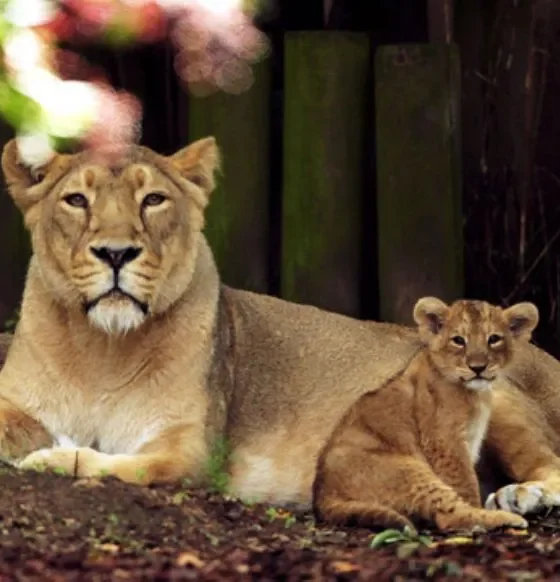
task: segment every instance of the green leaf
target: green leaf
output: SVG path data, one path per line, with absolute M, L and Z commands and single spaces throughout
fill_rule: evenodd
M 432 544 L 432 540 L 429 536 L 419 535 L 415 529 L 405 526 L 402 531 L 397 529 L 388 529 L 381 532 L 374 537 L 370 543 L 370 548 L 374 549 L 386 545 L 399 542 L 400 543 L 408 543 L 413 542 L 419 545 L 428 546 Z
M 395 529 L 387 529 L 377 534 L 372 540 L 370 544 L 370 548 L 374 549 L 382 546 L 407 539 L 405 534 L 399 530 Z

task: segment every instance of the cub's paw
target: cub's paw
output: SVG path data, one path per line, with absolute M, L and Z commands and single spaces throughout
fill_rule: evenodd
M 490 510 L 499 509 L 523 515 L 539 512 L 543 509 L 558 506 L 560 506 L 560 491 L 554 491 L 548 488 L 544 482 L 535 481 L 519 484 L 510 484 L 489 495 L 485 503 L 485 508 Z
M 446 531 L 486 531 L 503 527 L 526 528 L 528 524 L 525 519 L 515 514 L 505 511 L 471 510 L 463 512 L 455 512 L 451 514 L 440 515 L 436 520 L 439 529 Z
M 492 511 L 481 510 L 477 521 L 481 527 L 487 530 L 495 529 L 503 527 L 522 528 L 528 528 L 528 522 L 518 515 L 507 511 L 496 510 Z
M 63 475 L 68 475 L 73 476 L 76 474 L 77 462 L 77 449 L 59 448 L 53 448 L 49 449 L 40 449 L 30 454 L 16 465 L 19 469 L 39 471 L 51 471 Z

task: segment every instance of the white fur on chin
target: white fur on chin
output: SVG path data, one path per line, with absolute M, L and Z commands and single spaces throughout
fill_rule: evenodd
M 465 386 L 469 389 L 475 391 L 480 391 L 490 389 L 492 385 L 491 381 L 481 378 L 475 378 L 465 382 Z
M 131 302 L 121 302 L 113 304 L 107 304 L 101 302 L 94 306 L 88 313 L 89 320 L 94 326 L 111 335 L 123 335 L 138 328 L 145 321 L 145 315 L 138 306 Z

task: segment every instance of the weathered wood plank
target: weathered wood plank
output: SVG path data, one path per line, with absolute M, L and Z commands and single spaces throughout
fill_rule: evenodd
M 380 307 L 382 319 L 410 324 L 413 304 L 422 295 L 436 295 L 445 300 L 452 300 L 463 294 L 463 251 L 460 168 L 459 87 L 460 69 L 458 53 L 454 45 L 425 45 L 381 46 L 376 55 L 376 133 L 378 190 L 377 194 Z
M 361 210 L 363 194 L 365 123 L 369 43 L 366 35 L 335 32 L 299 32 L 287 34 L 285 41 L 285 86 L 282 254 L 281 292 L 284 298 L 352 315 L 359 315 L 360 307 Z
M 454 17 L 454 0 L 428 0 L 427 5 L 427 14 L 429 37 L 431 42 L 449 43 L 453 41 Z
M 271 85 L 270 58 L 254 66 L 255 82 L 249 90 L 239 95 L 231 95 L 220 92 L 206 97 L 188 96 L 188 140 L 192 141 L 210 135 L 215 135 L 221 151 L 223 175 L 216 190 L 213 194 L 207 213 L 206 232 L 215 255 L 222 278 L 227 284 L 246 289 L 263 292 L 268 291 L 269 175 L 270 161 L 269 157 L 270 127 L 269 111 Z

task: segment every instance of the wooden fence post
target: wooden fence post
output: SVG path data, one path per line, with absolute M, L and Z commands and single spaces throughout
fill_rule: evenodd
M 268 290 L 269 216 L 269 173 L 270 125 L 269 110 L 271 95 L 271 59 L 266 59 L 253 67 L 255 82 L 249 90 L 239 95 L 231 95 L 220 92 L 206 97 L 188 96 L 188 139 L 192 141 L 210 135 L 215 135 L 221 151 L 223 176 L 219 177 L 218 188 L 213 192 L 207 212 L 206 231 L 223 280 L 229 285 L 263 293 Z
M 336 32 L 294 32 L 286 35 L 285 42 L 283 214 L 281 291 L 283 298 L 357 316 L 360 309 L 361 208 L 363 191 L 366 97 L 368 70 L 369 43 L 366 35 Z
M 402 323 L 411 323 L 413 303 L 422 295 L 435 295 L 450 302 L 463 294 L 463 249 L 460 164 L 460 69 L 458 53 L 454 45 L 425 45 L 380 46 L 376 55 L 376 133 L 378 192 L 378 216 L 380 315 L 382 319 Z

